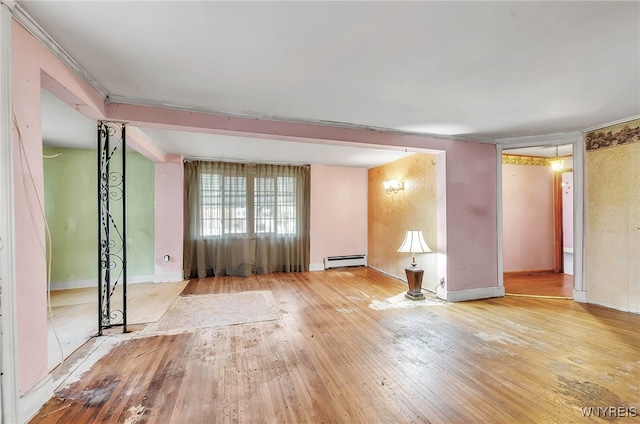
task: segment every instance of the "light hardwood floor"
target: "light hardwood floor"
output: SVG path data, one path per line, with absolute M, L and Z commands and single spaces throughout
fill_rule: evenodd
M 505 293 L 512 295 L 523 295 L 547 297 L 555 297 L 571 299 L 573 295 L 573 276 L 568 274 L 558 273 L 539 273 L 530 275 L 505 274 L 504 281 Z
M 98 308 L 97 287 L 60 290 L 54 290 L 50 291 L 51 314 L 48 313 L 48 361 L 50 370 L 55 368 L 65 359 L 80 347 L 97 334 L 97 312 Z M 128 303 L 129 307 L 128 322 L 134 324 L 158 321 L 163 314 L 176 299 L 187 284 L 187 281 L 171 283 L 140 283 L 128 285 Z M 121 291 L 119 287 L 114 293 L 113 304 L 114 309 L 122 309 Z
M 639 407 L 640 355 L 640 316 L 568 301 L 514 297 L 381 311 L 368 308 L 372 300 L 383 300 L 406 290 L 406 284 L 366 268 L 308 273 L 274 274 L 247 278 L 225 277 L 192 280 L 182 294 L 193 296 L 261 290 L 271 290 L 280 315 L 277 320 L 154 334 L 148 326 L 127 335 L 77 381 L 59 389 L 32 423 L 302 423 L 560 423 L 607 422 L 599 418 L 583 418 L 581 407 Z

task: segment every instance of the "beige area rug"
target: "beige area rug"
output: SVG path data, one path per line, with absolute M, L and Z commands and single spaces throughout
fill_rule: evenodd
M 382 300 L 374 300 L 370 303 L 369 308 L 377 310 L 401 309 L 425 306 L 437 306 L 446 305 L 446 302 L 436 297 L 425 296 L 425 299 L 419 301 L 407 299 L 405 297 L 406 292 L 402 292 L 395 296 Z
M 187 330 L 197 328 L 217 327 L 257 322 L 278 320 L 280 316 L 276 303 L 271 291 L 249 291 L 247 292 L 214 294 L 210 295 L 203 295 L 181 296 L 176 301 L 169 309 L 157 326 L 157 330 L 162 331 L 173 330 Z

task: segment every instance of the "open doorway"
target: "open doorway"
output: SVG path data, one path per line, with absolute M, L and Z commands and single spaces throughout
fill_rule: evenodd
M 49 370 L 53 370 L 67 357 L 96 333 L 97 321 L 97 287 L 89 287 L 96 274 L 96 203 L 95 199 L 96 183 L 96 124 L 43 88 L 41 93 L 43 148 L 44 202 L 50 241 L 47 245 L 48 282 L 47 286 L 48 308 L 48 356 Z
M 573 295 L 573 213 L 572 144 L 568 145 L 504 149 L 502 160 L 503 248 L 505 294 L 550 297 L 571 299 Z

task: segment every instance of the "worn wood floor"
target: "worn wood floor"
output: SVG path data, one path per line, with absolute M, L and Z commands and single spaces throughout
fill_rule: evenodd
M 48 321 L 48 354 L 49 370 L 54 369 L 64 359 L 97 334 L 97 318 L 98 302 L 97 287 L 60 290 L 54 290 L 50 291 L 51 310 L 56 330 L 55 334 L 50 315 Z M 128 303 L 132 312 L 128 315 L 129 323 L 137 324 L 157 321 L 185 287 L 187 282 L 182 282 L 156 284 L 152 283 L 132 284 L 128 286 Z M 115 309 L 121 309 L 121 290 L 117 289 L 114 293 L 114 300 L 113 305 Z
M 182 294 L 193 295 L 270 290 L 280 312 L 277 320 L 175 332 L 144 333 L 149 327 L 127 335 L 77 381 L 57 391 L 32 422 L 37 423 L 304 423 L 561 423 L 608 422 L 600 418 L 584 418 L 580 408 L 597 407 L 640 408 L 640 316 L 568 301 L 514 297 L 381 311 L 367 307 L 373 299 L 383 300 L 407 289 L 403 283 L 366 268 L 308 273 L 276 274 L 246 278 L 224 277 L 192 280 Z
M 556 297 L 571 299 L 573 296 L 573 276 L 568 274 L 558 273 L 540 273 L 542 274 L 522 275 L 505 274 L 504 281 L 505 292 L 508 294 L 537 296 Z

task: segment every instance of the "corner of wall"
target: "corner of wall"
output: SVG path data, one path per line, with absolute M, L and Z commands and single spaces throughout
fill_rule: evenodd
M 28 423 L 33 418 L 42 407 L 54 394 L 54 386 L 52 373 L 47 375 L 47 376 L 34 386 L 27 392 L 19 397 L 18 414 L 20 422 Z
M 460 302 L 464 301 L 484 299 L 500 297 L 505 297 L 505 292 L 504 287 L 496 287 L 485 287 L 461 290 L 453 291 L 448 291 L 439 287 L 438 287 L 436 292 L 438 297 L 447 301 L 448 302 Z
M 309 271 L 313 272 L 318 271 L 324 271 L 324 264 L 322 263 L 310 263 L 309 266 Z

